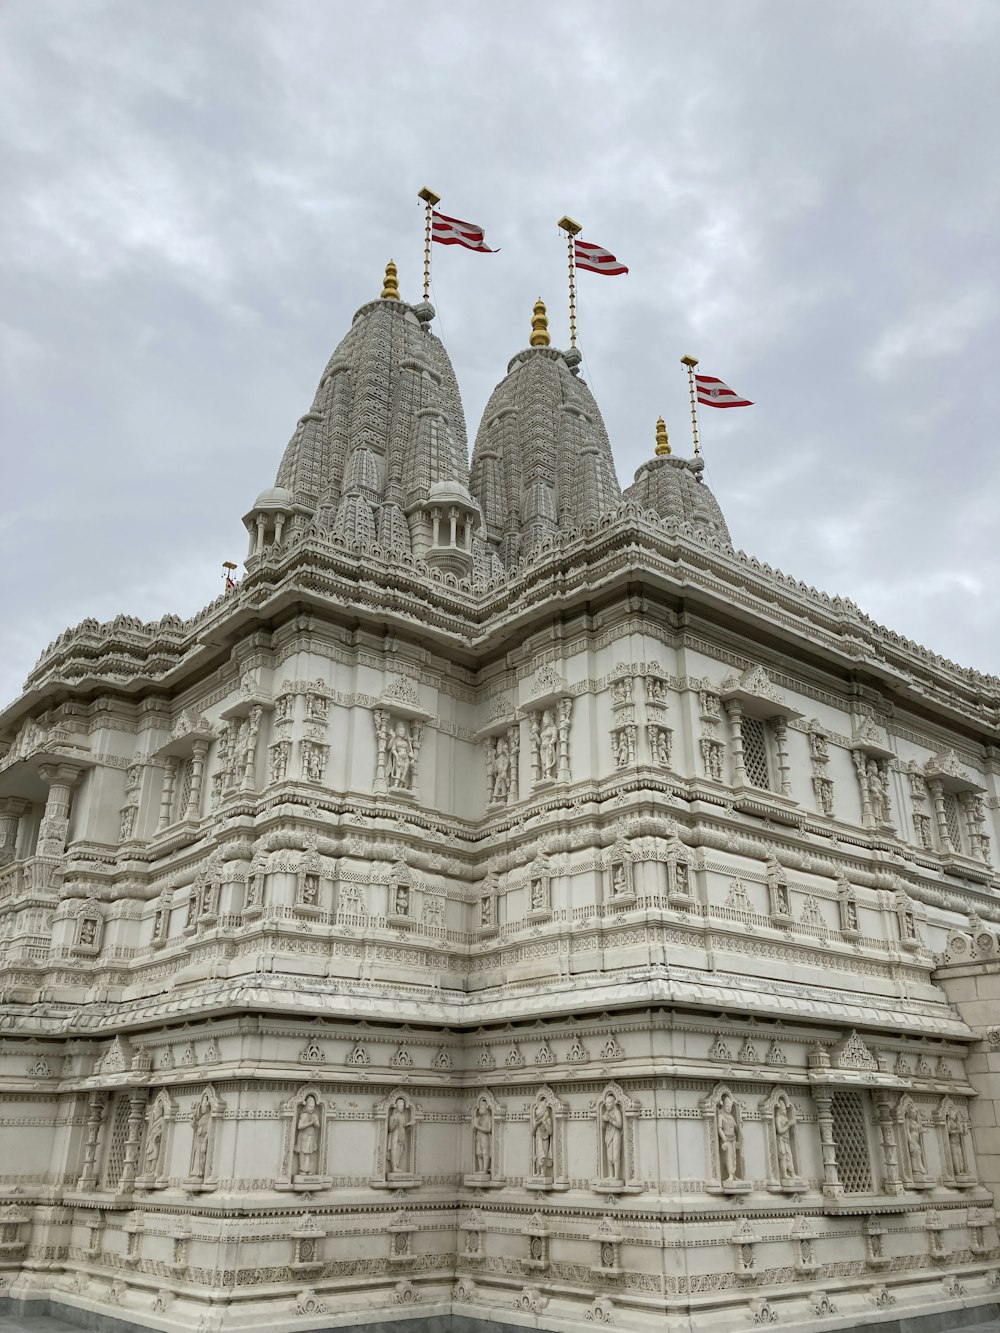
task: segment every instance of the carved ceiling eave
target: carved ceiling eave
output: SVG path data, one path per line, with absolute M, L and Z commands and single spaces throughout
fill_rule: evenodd
M 133 633 L 128 644 L 119 643 L 110 625 L 106 650 L 102 652 L 94 629 L 62 635 L 31 674 L 27 691 L 0 718 L 0 731 L 14 730 L 23 716 L 68 696 L 100 692 L 130 696 L 181 689 L 215 666 L 233 644 L 264 621 L 276 624 L 303 610 L 355 621 L 371 618 L 398 631 L 437 640 L 452 659 L 474 665 L 554 613 L 565 615 L 637 584 L 759 636 L 779 629 L 786 645 L 854 679 L 860 673 L 901 701 L 953 724 L 981 732 L 984 713 L 1000 715 L 1000 681 L 922 658 L 865 623 L 849 605 L 820 595 L 654 519 L 620 511 L 606 522 L 562 539 L 484 590 L 432 578 L 414 569 L 316 540 L 277 550 L 227 598 L 221 598 L 187 624 L 187 635 L 168 646 L 161 637 L 151 640 L 144 655 Z M 165 669 L 152 672 L 149 657 Z M 889 657 L 905 659 L 906 671 Z

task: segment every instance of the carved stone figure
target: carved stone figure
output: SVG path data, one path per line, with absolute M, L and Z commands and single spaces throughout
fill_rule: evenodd
M 317 1174 L 320 1145 L 321 1117 L 315 1095 L 309 1094 L 300 1108 L 296 1117 L 293 1149 L 296 1175 L 313 1176 Z
M 481 1097 L 478 1102 L 473 1114 L 474 1144 L 475 1150 L 476 1172 L 482 1175 L 489 1175 L 492 1169 L 493 1147 L 493 1114 L 486 1097 Z
M 289 750 L 288 742 L 281 742 L 271 747 L 269 753 L 271 782 L 277 782 L 284 780 L 287 774 Z
M 196 1107 L 192 1122 L 192 1145 L 189 1175 L 192 1179 L 204 1180 L 207 1168 L 212 1115 L 212 1103 L 209 1094 L 205 1091 Z
M 412 1116 L 403 1097 L 397 1097 L 388 1115 L 387 1128 L 387 1172 L 389 1176 L 405 1174 L 409 1174 L 409 1157 Z
M 622 1170 L 622 1159 L 624 1118 L 622 1109 L 613 1093 L 609 1091 L 605 1095 L 599 1109 L 599 1121 L 602 1133 L 603 1158 L 602 1163 L 602 1174 L 604 1179 L 617 1181 L 623 1179 Z
M 612 892 L 615 897 L 627 894 L 627 884 L 624 864 L 618 863 L 613 867 L 612 876 Z
M 489 927 L 495 925 L 495 908 L 494 899 L 492 894 L 485 894 L 481 897 L 480 920 L 481 927 Z
M 84 918 L 81 924 L 80 931 L 80 944 L 84 946 L 91 947 L 95 945 L 96 939 L 96 922 L 90 918 Z
M 544 710 L 539 733 L 539 757 L 542 779 L 555 778 L 557 773 L 559 733 L 553 714 L 550 710 Z
M 957 1111 L 953 1108 L 947 1112 L 945 1119 L 946 1132 L 953 1176 L 959 1178 L 968 1175 L 968 1169 L 964 1140 L 964 1127 Z
M 553 1121 L 552 1111 L 548 1103 L 542 1100 L 535 1103 L 532 1112 L 533 1172 L 538 1177 L 546 1177 L 552 1175 L 553 1161 L 552 1153 Z
M 496 750 L 494 758 L 494 765 L 492 799 L 496 803 L 505 803 L 510 792 L 511 778 L 511 761 L 509 744 L 505 737 L 500 737 L 496 744 Z
M 923 1142 L 923 1128 L 919 1111 L 911 1104 L 905 1112 L 903 1125 L 912 1175 L 916 1178 L 926 1176 L 926 1163 Z
M 794 1107 L 779 1100 L 774 1109 L 774 1126 L 779 1174 L 782 1183 L 799 1178 L 798 1173 L 793 1135 L 797 1119 Z
M 314 873 L 306 873 L 303 879 L 303 883 L 301 895 L 301 900 L 304 906 L 314 906 L 318 903 L 319 889 L 319 876 Z
M 406 723 L 398 720 L 388 742 L 388 775 L 390 788 L 398 790 L 409 790 L 411 785 L 413 758 L 413 747 Z
M 615 741 L 615 758 L 617 767 L 622 768 L 627 767 L 630 761 L 630 749 L 627 731 L 623 730 L 617 733 Z
M 889 794 L 887 781 L 875 759 L 869 759 L 866 766 L 866 773 L 869 797 L 873 816 L 877 823 L 887 823 L 889 819 Z
M 731 1094 L 725 1093 L 717 1112 L 716 1122 L 721 1172 L 723 1184 L 733 1183 L 739 1180 L 739 1156 L 742 1145 L 742 1130 L 738 1118 L 734 1112 L 734 1102 Z
M 396 887 L 393 902 L 393 914 L 397 916 L 409 916 L 410 894 L 409 886 L 403 883 L 399 883 Z
M 544 898 L 544 885 L 542 879 L 538 878 L 531 881 L 531 906 L 532 910 L 543 910 L 545 905 Z
M 846 923 L 849 930 L 855 931 L 859 929 L 857 907 L 853 898 L 847 898 L 845 905 Z
M 147 1135 L 143 1158 L 143 1175 L 154 1177 L 159 1174 L 160 1164 L 165 1126 L 164 1108 L 161 1101 L 156 1101 L 152 1109 Z

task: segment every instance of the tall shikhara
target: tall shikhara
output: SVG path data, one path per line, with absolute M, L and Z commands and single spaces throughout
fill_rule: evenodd
M 599 409 L 579 374 L 581 354 L 552 347 L 543 303 L 484 414 L 470 467 L 459 387 L 427 304 L 401 301 L 394 267 L 333 354 L 270 486 L 245 513 L 250 548 L 239 585 L 190 620 L 84 622 L 51 644 L 2 718 L 0 774 L 0 1300 L 43 1301 L 155 1329 L 263 1330 L 460 1316 L 545 1329 L 596 1322 L 637 1329 L 861 1325 L 890 1307 L 907 1314 L 995 1303 L 998 1047 L 1000 908 L 996 870 L 999 680 L 962 670 L 736 550 L 699 460 L 670 455 L 666 436 L 623 494 Z

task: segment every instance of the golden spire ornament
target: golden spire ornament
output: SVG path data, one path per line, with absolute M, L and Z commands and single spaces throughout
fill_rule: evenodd
M 533 315 L 531 323 L 532 330 L 529 344 L 533 347 L 546 347 L 550 345 L 550 336 L 548 330 L 548 322 L 545 304 L 539 296 L 533 308 Z
M 381 299 L 396 300 L 400 300 L 398 282 L 397 269 L 391 258 L 386 266 L 383 289 L 381 295 Z
M 672 452 L 664 419 L 661 417 L 657 419 L 656 430 L 656 438 L 655 455 L 659 457 L 670 455 Z

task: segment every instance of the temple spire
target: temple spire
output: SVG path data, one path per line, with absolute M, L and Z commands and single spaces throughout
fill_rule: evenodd
M 390 259 L 386 267 L 383 289 L 381 293 L 381 299 L 400 300 L 398 282 L 397 269 L 393 261 Z
M 529 344 L 533 347 L 546 347 L 550 345 L 550 336 L 548 330 L 548 322 L 545 304 L 539 296 L 533 308 L 533 315 L 531 323 L 532 331 Z
M 664 420 L 661 416 L 657 421 L 656 428 L 656 442 L 655 453 L 658 457 L 672 454 L 671 447 L 669 443 L 667 431 Z

